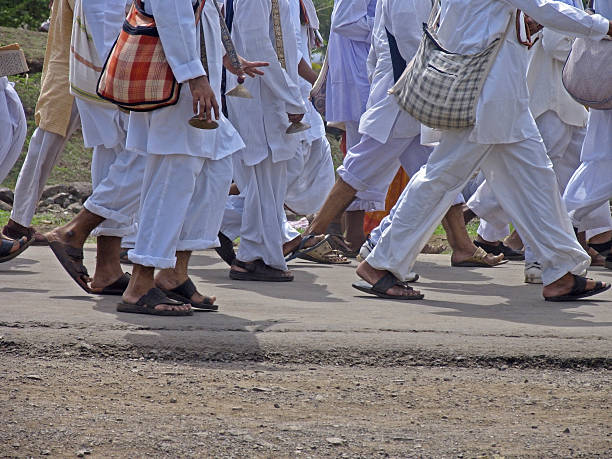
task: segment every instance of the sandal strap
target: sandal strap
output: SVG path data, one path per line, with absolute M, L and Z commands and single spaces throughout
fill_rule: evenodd
M 254 262 L 244 262 L 236 258 L 233 262 L 234 265 L 241 268 L 246 270 L 249 272 L 253 272 L 257 269 Z
M 183 297 L 190 299 L 197 291 L 196 287 L 192 280 L 189 277 L 184 283 L 173 289 L 171 291 L 180 295 Z
M 15 241 L 2 238 L 1 240 L 0 249 L 0 256 L 4 256 L 9 255 L 13 247 L 13 245 Z
M 573 295 L 582 293 L 586 290 L 587 278 L 581 276 L 575 275 L 573 275 L 574 279 L 574 284 L 570 292 L 570 295 Z
M 175 306 L 179 306 L 185 303 L 168 298 L 159 288 L 152 288 L 137 301 L 136 305 L 141 306 L 148 309 L 153 309 L 157 306 L 161 304 Z
M 372 286 L 373 290 L 379 293 L 386 293 L 386 291 L 396 285 L 401 286 L 410 290 L 413 288 L 407 286 L 403 283 L 396 277 L 390 272 L 388 272 Z

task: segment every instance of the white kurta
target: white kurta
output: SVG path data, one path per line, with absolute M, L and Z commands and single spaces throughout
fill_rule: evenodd
M 442 3 L 442 17 L 438 34 L 442 45 L 451 52 L 462 53 L 475 53 L 484 49 L 496 38 L 502 36 L 510 20 L 514 21 L 514 14 L 517 8 L 545 26 L 576 36 L 600 39 L 607 33 L 609 22 L 599 15 L 587 16 L 582 12 L 563 3 L 545 0 L 508 0 L 504 1 L 474 0 L 467 2 L 450 0 Z M 483 144 L 511 143 L 539 135 L 535 122 L 529 110 L 529 95 L 525 79 L 528 62 L 528 54 L 524 46 L 518 42 L 512 26 L 500 49 L 499 53 L 486 81 L 477 107 L 476 124 L 472 130 L 469 141 Z M 485 24 L 486 27 L 474 28 L 473 24 Z
M 401 55 L 408 62 L 412 59 L 418 48 L 422 35 L 422 23 L 427 22 L 431 9 L 431 5 L 428 1 L 410 0 L 381 0 L 380 17 L 376 17 L 376 30 L 373 41 L 373 48 L 377 58 L 368 105 L 368 109 L 360 119 L 360 132 L 367 135 L 384 144 L 390 137 L 399 138 L 410 138 L 420 134 L 420 124 L 397 104 L 395 96 L 388 94 L 388 90 L 394 85 L 393 69 L 385 27 L 395 38 Z
M 221 114 L 218 128 L 214 130 L 202 130 L 190 126 L 188 122 L 193 114 L 191 93 L 187 81 L 191 79 L 205 74 L 200 58 L 200 34 L 196 32 L 190 0 L 172 2 L 149 0 L 145 5 L 145 10 L 155 16 L 165 53 L 177 81 L 183 83 L 178 104 L 149 112 L 131 112 L 128 130 L 127 148 L 143 153 L 160 155 L 179 154 L 214 159 L 221 159 L 244 147 L 242 140 L 228 119 Z M 224 51 L 220 34 L 219 15 L 211 1 L 207 1 L 202 13 L 202 20 L 208 65 L 208 78 L 219 104 L 221 100 L 221 79 Z M 190 13 L 183 14 L 188 8 Z
M 26 137 L 27 127 L 24 110 L 19 97 L 7 77 L 0 77 L 0 182 L 2 182 L 13 166 L 20 154 Z
M 335 122 L 358 121 L 365 109 L 369 92 L 369 81 L 367 75 L 367 62 L 376 7 L 376 0 L 335 0 L 331 21 L 331 28 L 328 46 L 328 63 L 329 67 L 326 93 L 326 117 L 328 122 Z
M 234 4 L 234 15 L 232 35 L 238 53 L 246 59 L 265 61 L 271 64 L 264 69 L 265 75 L 259 78 L 247 79 L 244 86 L 251 92 L 253 99 L 228 97 L 227 102 L 229 117 L 247 144 L 247 148 L 237 154 L 234 159 L 241 159 L 246 165 L 255 165 L 270 155 L 274 162 L 288 160 L 296 154 L 299 137 L 285 132 L 289 124 L 287 113 L 302 114 L 306 112 L 298 83 L 297 64 L 297 43 L 288 0 L 279 0 L 279 4 L 286 69 L 282 68 L 276 55 L 274 30 L 270 0 L 236 0 Z M 228 74 L 228 89 L 236 85 L 236 76 Z

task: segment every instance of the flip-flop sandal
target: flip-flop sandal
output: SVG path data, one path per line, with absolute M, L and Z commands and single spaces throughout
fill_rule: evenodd
M 325 239 L 322 244 L 318 245 L 312 250 L 298 255 L 297 258 L 313 262 L 324 264 L 349 264 L 350 260 L 340 251 L 333 249 L 332 245 Z
M 385 292 L 394 286 L 399 286 L 411 291 L 415 290 L 398 279 L 391 273 L 387 272 L 382 278 L 373 285 L 372 285 L 365 281 L 359 281 L 352 284 L 354 288 L 360 291 L 386 299 L 392 299 L 405 301 L 414 300 L 420 300 L 424 298 L 424 294 L 413 295 L 409 296 L 403 295 L 390 295 Z
M 586 290 L 587 279 L 588 278 L 572 274 L 574 280 L 574 284 L 571 290 L 568 294 L 549 297 L 544 297 L 545 301 L 560 302 L 573 301 L 592 296 L 610 289 L 610 285 L 597 280 L 594 289 Z
M 116 281 L 109 285 L 101 289 L 94 289 L 90 288 L 91 293 L 101 295 L 105 295 L 120 296 L 124 293 L 128 286 L 131 276 L 128 272 L 122 274 Z
M 87 293 L 92 293 L 87 283 L 83 278 L 89 278 L 88 271 L 82 262 L 84 257 L 82 248 L 75 248 L 58 241 L 49 242 L 49 245 L 57 259 L 65 270 L 76 283 Z
M 231 266 L 236 257 L 233 245 L 233 241 L 220 231 L 218 236 L 220 243 L 220 247 L 216 247 L 215 250 L 220 257 L 230 266 Z
M 475 246 L 480 247 L 488 253 L 494 255 L 498 255 L 503 254 L 505 260 L 522 261 L 526 258 L 522 251 L 515 250 L 505 245 L 503 242 L 497 245 L 485 243 L 474 240 L 473 242 Z
M 349 247 L 341 235 L 335 234 L 330 234 L 328 239 L 330 244 L 332 248 L 342 253 L 345 257 L 350 258 L 357 258 L 360 251 L 361 247 L 359 249 L 353 250 Z
M 491 264 L 486 261 L 487 253 L 482 247 L 478 247 L 475 253 L 469 258 L 463 261 L 459 262 L 451 262 L 451 267 L 479 267 L 490 268 L 498 266 L 504 264 L 508 262 L 508 260 L 502 259 L 497 263 Z
M 171 290 L 161 289 L 166 296 L 175 300 L 190 304 L 193 310 L 197 312 L 199 311 L 206 312 L 218 310 L 218 305 L 212 303 L 212 301 L 209 297 L 205 296 L 203 301 L 198 303 L 191 300 L 191 297 L 198 291 L 195 285 L 189 277 L 184 283 Z
M 191 309 L 186 311 L 170 310 L 159 310 L 155 309 L 156 306 L 161 305 L 180 306 L 185 304 L 185 303 L 168 298 L 159 288 L 152 288 L 134 304 L 125 302 L 125 301 L 118 303 L 117 308 L 118 313 L 119 312 L 145 314 L 164 316 L 189 316 L 193 315 L 193 311 Z
M 293 281 L 294 277 L 293 275 L 289 276 L 283 275 L 284 271 L 272 267 L 267 265 L 260 259 L 247 263 L 241 261 L 236 259 L 232 266 L 236 266 L 247 270 L 247 272 L 238 271 L 233 269 L 230 269 L 229 277 L 234 280 L 254 281 L 277 282 L 286 282 Z
M 15 258 L 26 250 L 33 243 L 33 239 L 21 238 L 17 240 L 9 240 L 2 238 L 0 241 L 0 264 L 11 260 Z M 19 248 L 13 252 L 10 252 L 15 242 L 19 242 Z
M 318 236 L 310 233 L 310 235 L 304 236 L 301 240 L 297 248 L 288 255 L 285 259 L 286 262 L 290 261 L 314 250 L 318 247 L 322 245 L 330 237 L 327 234 L 323 239 L 312 246 L 308 247 L 305 247 L 305 244 L 310 240 Z

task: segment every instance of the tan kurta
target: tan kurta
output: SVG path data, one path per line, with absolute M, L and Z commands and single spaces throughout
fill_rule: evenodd
M 70 47 L 73 17 L 74 0 L 55 0 L 52 7 L 49 30 L 41 83 L 41 92 L 36 106 L 35 115 L 36 124 L 41 128 L 47 131 L 66 136 L 70 118 L 73 101 L 73 97 L 69 91 L 69 69 Z

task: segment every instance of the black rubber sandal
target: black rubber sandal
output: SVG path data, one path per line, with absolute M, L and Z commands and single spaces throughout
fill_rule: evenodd
M 101 295 L 120 296 L 124 293 L 128 286 L 131 276 L 130 274 L 126 272 L 113 283 L 101 289 L 90 289 L 91 293 Z
M 409 296 L 403 295 L 390 295 L 385 292 L 394 286 L 399 286 L 411 291 L 415 290 L 398 279 L 391 273 L 387 272 L 382 278 L 373 285 L 372 285 L 365 281 L 359 281 L 352 284 L 354 288 L 360 291 L 386 299 L 392 299 L 405 301 L 414 300 L 420 300 L 424 298 L 424 294 L 413 295 Z
M 17 240 L 8 239 L 0 238 L 0 264 L 11 260 L 15 258 L 25 251 L 34 241 L 33 239 L 21 238 Z M 19 242 L 19 248 L 13 252 L 11 251 L 15 242 Z
M 244 272 L 233 269 L 230 270 L 229 277 L 234 280 L 253 281 L 276 282 L 286 282 L 293 281 L 294 277 L 293 275 L 289 276 L 284 275 L 284 271 L 266 265 L 261 259 L 246 263 L 236 259 L 231 267 L 237 266 L 248 271 Z
M 610 289 L 610 285 L 597 280 L 594 289 L 586 290 L 587 278 L 585 277 L 579 276 L 572 274 L 574 280 L 574 284 L 571 290 L 568 294 L 549 297 L 545 297 L 545 301 L 558 302 L 576 301 L 577 300 L 595 295 Z
M 185 304 L 184 302 L 174 300 L 169 298 L 158 288 L 152 288 L 134 304 L 128 303 L 124 301 L 119 303 L 117 306 L 117 312 L 145 314 L 164 316 L 189 316 L 193 315 L 193 311 L 190 309 L 185 311 L 171 310 L 158 310 L 154 308 L 159 305 L 181 306 Z
M 610 253 L 612 249 L 612 238 L 611 240 L 604 243 L 588 243 L 588 246 L 596 251 L 601 255 L 605 257 L 607 257 Z
M 54 241 L 49 243 L 49 245 L 57 259 L 65 270 L 76 283 L 87 293 L 92 293 L 87 283 L 89 278 L 89 275 L 86 268 L 83 264 L 84 257 L 82 248 L 78 248 L 72 247 L 59 241 Z
M 215 248 L 215 250 L 220 257 L 231 267 L 236 257 L 233 245 L 233 241 L 220 231 L 218 236 L 220 243 L 220 247 Z
M 190 304 L 193 310 L 205 312 L 216 311 L 218 310 L 218 305 L 212 303 L 212 299 L 204 295 L 204 300 L 198 303 L 191 300 L 191 297 L 198 291 L 195 285 L 189 277 L 184 283 L 175 288 L 170 290 L 162 289 L 163 293 L 170 298 L 181 302 Z
M 473 242 L 475 246 L 482 248 L 488 253 L 494 255 L 498 255 L 503 254 L 505 260 L 521 261 L 525 259 L 524 252 L 515 250 L 507 246 L 502 242 L 498 245 L 485 243 L 474 240 Z

